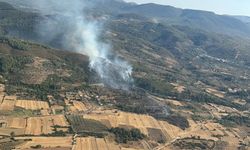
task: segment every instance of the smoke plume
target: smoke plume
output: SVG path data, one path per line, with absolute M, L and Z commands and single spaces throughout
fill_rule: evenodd
M 128 85 L 132 82 L 131 75 L 132 71 L 132 67 L 125 61 L 113 55 L 111 50 L 111 46 L 109 43 L 105 43 L 100 40 L 100 34 L 102 30 L 102 25 L 99 20 L 84 14 L 86 8 L 95 4 L 87 0 L 36 0 L 30 2 L 33 8 L 47 18 L 37 26 L 37 30 L 40 34 L 43 40 L 47 43 L 57 41 L 57 38 L 60 37 L 64 48 L 68 49 L 72 49 L 79 53 L 89 56 L 90 62 L 89 67 L 97 73 L 103 82 L 107 85 L 117 89 L 128 89 Z

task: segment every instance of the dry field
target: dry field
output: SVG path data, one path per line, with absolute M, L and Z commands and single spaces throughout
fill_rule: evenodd
M 41 115 L 46 116 L 50 115 L 49 111 L 47 110 L 40 110 L 41 114 Z
M 0 135 L 7 135 L 11 132 L 13 131 L 18 135 L 33 135 L 50 134 L 54 132 L 54 128 L 53 126 L 57 125 L 59 126 L 68 127 L 69 125 L 66 119 L 63 115 L 52 115 L 54 116 L 39 117 L 21 118 L 23 117 L 17 118 L 5 118 L 6 126 L 0 128 Z
M 247 104 L 246 100 L 240 99 L 235 99 L 233 102 L 240 105 L 244 105 Z
M 7 118 L 7 127 L 12 128 L 20 129 L 24 129 L 26 126 L 26 120 L 27 119 L 23 118 L 19 117 L 21 118 Z
M 244 115 L 242 114 L 244 113 L 233 108 L 225 106 L 213 104 L 212 103 L 208 103 L 208 104 L 203 105 L 203 107 L 210 111 L 213 116 L 220 119 L 223 116 L 225 116 L 231 113 L 235 113 Z
M 183 130 L 164 121 L 159 121 L 150 116 L 146 115 L 142 115 L 122 112 L 118 111 L 117 113 L 113 110 L 114 111 L 108 110 L 99 111 L 101 110 L 84 115 L 84 118 L 93 119 L 101 122 L 112 127 L 116 127 L 120 126 L 129 128 L 130 127 L 134 127 L 139 129 L 145 134 L 152 138 L 156 138 L 156 133 L 152 133 L 157 131 L 158 134 L 162 133 L 161 134 L 166 137 L 167 141 L 169 142 L 175 139 L 189 137 L 193 136 L 202 138 L 203 139 L 218 141 L 217 136 L 221 136 L 223 141 L 230 142 L 231 138 L 235 143 L 240 140 L 236 138 L 238 136 L 237 131 L 230 131 L 218 123 L 215 123 L 211 121 L 203 122 L 195 122 L 190 119 L 188 120 L 190 125 L 189 129 Z M 228 145 L 231 146 L 232 144 Z
M 67 148 L 71 148 L 72 146 L 72 137 L 19 137 L 15 139 L 32 139 L 32 141 L 27 141 L 27 142 L 23 144 L 18 146 L 17 149 L 27 149 L 31 148 L 31 146 L 41 145 L 43 149 L 44 148 L 62 148 L 60 149 Z
M 16 104 L 14 105 L 17 107 L 19 107 L 30 110 L 38 110 L 45 109 L 49 109 L 49 107 L 48 103 L 43 101 L 27 100 L 17 100 Z
M 25 134 L 28 135 L 35 135 L 48 134 L 53 133 L 53 127 L 51 127 L 56 125 L 63 126 L 69 126 L 69 125 L 66 119 L 63 115 L 53 115 L 55 116 L 38 117 L 31 117 L 27 119 L 27 125 L 25 129 Z
M 171 83 L 171 85 L 173 85 L 175 90 L 179 93 L 181 93 L 185 91 L 185 87 L 176 83 Z
M 177 106 L 184 106 L 180 101 L 174 100 L 166 99 L 166 102 L 172 105 Z
M 102 138 L 86 137 L 84 138 L 77 138 L 76 140 L 76 144 L 73 149 L 74 150 L 121 150 L 121 147 L 118 145 L 114 143 L 106 142 L 106 140 Z
M 175 138 L 180 132 L 184 132 L 181 129 L 166 122 L 162 121 L 158 121 L 152 117 L 147 115 L 142 115 L 130 113 L 127 113 L 118 111 L 118 113 L 116 113 L 112 111 L 106 110 L 108 111 L 97 111 L 94 113 L 85 115 L 84 118 L 91 119 L 99 121 L 108 126 L 115 127 L 120 127 L 118 126 L 127 127 L 132 127 L 140 129 L 144 134 L 148 135 L 148 129 L 151 128 L 160 129 L 166 137 L 166 138 L 170 139 Z
M 223 133 L 223 130 L 227 130 L 218 124 L 206 122 L 201 123 L 197 123 L 192 120 L 189 120 L 190 128 L 189 128 L 180 134 L 179 133 L 179 137 L 184 138 L 186 137 L 197 136 L 195 137 L 199 136 L 204 139 L 211 139 L 217 141 L 215 140 L 219 140 L 217 138 L 212 136 L 213 135 L 219 135 Z M 213 130 L 216 129 L 216 131 Z
M 21 128 L 16 129 L 18 128 L 0 128 L 0 135 L 9 136 L 11 132 L 14 132 L 16 136 L 17 135 L 23 135 L 24 133 L 24 129 L 19 129 Z
M 82 112 L 87 110 L 87 106 L 82 102 L 78 101 L 73 101 L 73 106 L 70 106 L 70 110 L 73 112 Z
M 10 111 L 14 110 L 15 105 L 16 101 L 16 97 L 14 96 L 5 96 L 3 101 L 2 102 L 0 106 L 0 110 L 5 111 Z
M 220 98 L 224 98 L 225 94 L 224 92 L 219 91 L 215 89 L 209 88 L 207 88 L 206 91 L 207 93 L 212 94 Z
M 52 129 L 53 124 L 52 120 L 50 118 L 40 117 L 32 117 L 27 119 L 27 127 L 25 129 L 25 134 L 28 135 L 35 135 L 48 134 L 53 133 L 53 127 Z

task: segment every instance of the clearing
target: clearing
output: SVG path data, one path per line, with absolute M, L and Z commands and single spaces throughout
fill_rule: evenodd
M 25 143 L 18 146 L 17 145 L 17 149 L 28 149 L 32 147 L 34 147 L 38 145 L 41 145 L 42 148 L 62 148 L 60 149 L 67 148 L 71 148 L 72 146 L 72 137 L 70 136 L 66 137 L 20 137 L 14 138 L 18 140 L 22 139 L 26 140 L 30 140 Z
M 0 105 L 0 110 L 3 111 L 13 111 L 15 106 L 16 100 L 16 96 L 5 96 L 4 99 Z
M 77 138 L 76 140 L 76 144 L 73 149 L 74 150 L 125 150 L 125 149 L 130 150 L 134 150 L 136 149 L 130 148 L 128 149 L 116 144 L 116 143 L 110 141 L 106 141 L 106 139 L 100 138 L 89 137 L 86 137 L 82 138 Z
M 30 110 L 38 110 L 49 109 L 49 107 L 48 103 L 43 101 L 29 100 L 17 100 L 15 106 L 18 107 L 19 107 Z

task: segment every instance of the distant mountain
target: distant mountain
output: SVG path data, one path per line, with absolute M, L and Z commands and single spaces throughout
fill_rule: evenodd
M 101 15 L 107 14 L 113 16 L 123 14 L 134 14 L 145 17 L 149 19 L 167 24 L 174 25 L 188 26 L 194 28 L 205 30 L 211 32 L 213 32 L 230 35 L 246 37 L 250 37 L 250 28 L 249 21 L 250 21 L 249 17 L 235 16 L 222 15 L 218 15 L 212 12 L 198 10 L 182 9 L 177 8 L 170 6 L 161 5 L 152 3 L 144 4 L 139 5 L 134 3 L 127 3 L 121 0 L 86 0 L 90 12 Z M 13 4 L 17 6 L 21 6 L 29 4 L 26 0 L 21 1 L 11 0 L 0 0 L 1 1 L 5 1 Z
M 248 16 L 232 16 L 235 18 L 241 20 L 241 21 L 246 23 L 249 24 L 250 24 L 250 17 Z
M 232 35 L 237 35 L 250 37 L 250 28 L 243 19 L 241 19 L 229 16 L 223 15 L 218 15 L 212 12 L 202 11 L 199 10 L 181 9 L 173 7 L 149 3 L 149 4 L 136 5 L 132 5 L 124 8 L 121 10 L 126 13 L 132 13 L 144 16 L 149 18 L 158 19 L 159 22 L 163 22 L 168 24 L 172 24 L 185 26 L 189 26 L 193 28 L 198 28 L 203 30 Z

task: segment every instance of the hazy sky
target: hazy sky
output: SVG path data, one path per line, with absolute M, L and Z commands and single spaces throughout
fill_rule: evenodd
M 250 0 L 124 0 L 129 2 L 144 3 L 157 3 L 162 4 L 169 5 L 181 8 L 186 8 L 204 10 L 213 11 L 219 14 L 241 15 L 243 15 L 250 16 Z

